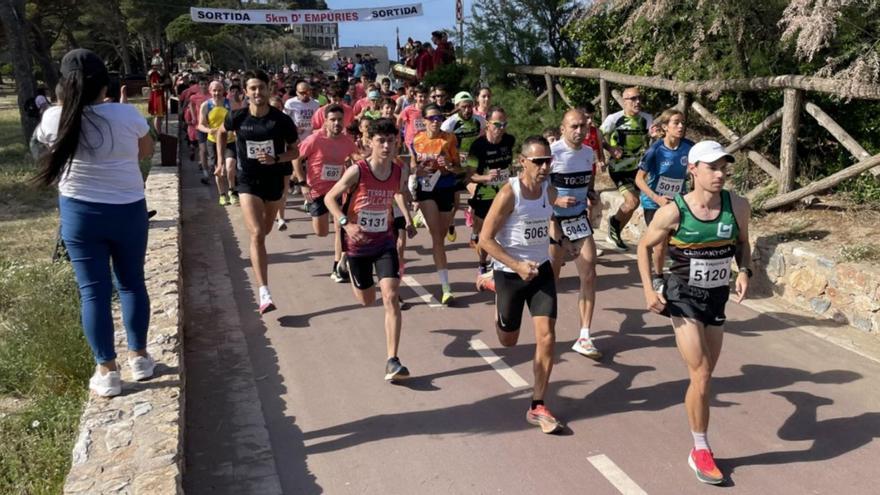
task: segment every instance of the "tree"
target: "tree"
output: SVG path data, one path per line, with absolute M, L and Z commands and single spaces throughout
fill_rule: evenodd
M 33 54 L 31 50 L 27 29 L 27 20 L 25 14 L 25 0 L 0 0 L 0 22 L 2 22 L 8 45 L 8 50 L 13 67 L 13 72 L 17 89 L 20 116 L 25 144 L 29 140 L 38 123 L 37 119 L 30 117 L 24 109 L 26 101 L 35 96 L 36 85 L 32 62 Z

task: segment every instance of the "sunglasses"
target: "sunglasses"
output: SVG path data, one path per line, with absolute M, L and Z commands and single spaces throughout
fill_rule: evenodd
M 547 165 L 551 163 L 553 159 L 553 156 L 530 157 L 524 155 L 520 155 L 525 159 L 539 166 Z
M 433 115 L 426 117 L 426 121 L 427 120 L 431 122 L 443 122 L 445 119 L 443 115 Z
M 508 126 L 508 122 L 504 121 L 490 121 L 489 123 L 498 129 L 504 129 Z
M 447 96 L 446 94 L 436 94 L 431 96 L 433 98 L 443 98 Z

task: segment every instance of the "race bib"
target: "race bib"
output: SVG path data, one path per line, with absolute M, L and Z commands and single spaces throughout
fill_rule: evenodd
M 441 171 L 435 171 L 432 175 L 418 178 L 423 192 L 429 192 L 433 191 L 436 185 L 439 180 L 441 175 Z
M 416 131 L 416 133 L 426 131 L 426 123 L 424 119 L 419 118 L 419 119 L 414 120 L 414 127 Z
M 495 187 L 499 187 L 508 181 L 510 177 L 509 169 L 500 169 L 498 177 L 496 179 L 489 182 L 488 185 Z
M 728 285 L 731 272 L 730 268 L 732 257 L 717 259 L 690 259 L 690 271 L 688 285 L 695 287 L 709 289 L 726 286 Z
M 341 177 L 344 171 L 344 166 L 340 165 L 324 164 L 321 170 L 321 180 L 330 181 L 338 181 Z
M 677 179 L 661 176 L 656 187 L 656 192 L 660 195 L 668 198 L 672 198 L 681 192 L 683 187 L 684 179 Z
M 547 220 L 541 219 L 536 220 L 526 220 L 523 227 L 521 243 L 529 246 L 545 244 L 549 243 L 549 225 Z
M 585 214 L 578 216 L 579 217 L 562 220 L 560 223 L 563 233 L 570 241 L 576 241 L 588 237 L 593 233 Z
M 384 210 L 379 211 L 371 210 L 362 210 L 358 212 L 358 224 L 363 231 L 373 233 L 386 232 L 388 229 L 388 212 Z
M 247 159 L 257 159 L 257 154 L 261 152 L 269 156 L 275 156 L 274 144 L 273 140 L 259 141 L 254 141 L 246 140 Z

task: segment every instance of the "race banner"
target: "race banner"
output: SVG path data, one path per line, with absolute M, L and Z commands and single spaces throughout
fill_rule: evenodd
M 384 7 L 328 10 L 290 10 L 230 9 L 191 7 L 191 18 L 194 22 L 230 24 L 269 24 L 282 25 L 377 21 L 394 20 L 423 15 L 423 8 L 421 3 Z

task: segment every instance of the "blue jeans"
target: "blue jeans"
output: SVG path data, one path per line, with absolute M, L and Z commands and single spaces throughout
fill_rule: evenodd
M 129 350 L 145 350 L 150 314 L 150 301 L 145 285 L 144 268 L 148 231 L 148 222 L 145 200 L 122 205 L 87 202 L 60 195 L 61 235 L 70 256 L 80 293 L 82 327 L 97 363 L 104 363 L 115 360 L 114 329 L 111 308 L 113 281 L 111 277 L 111 261 L 122 308 L 123 321 L 126 331 Z

